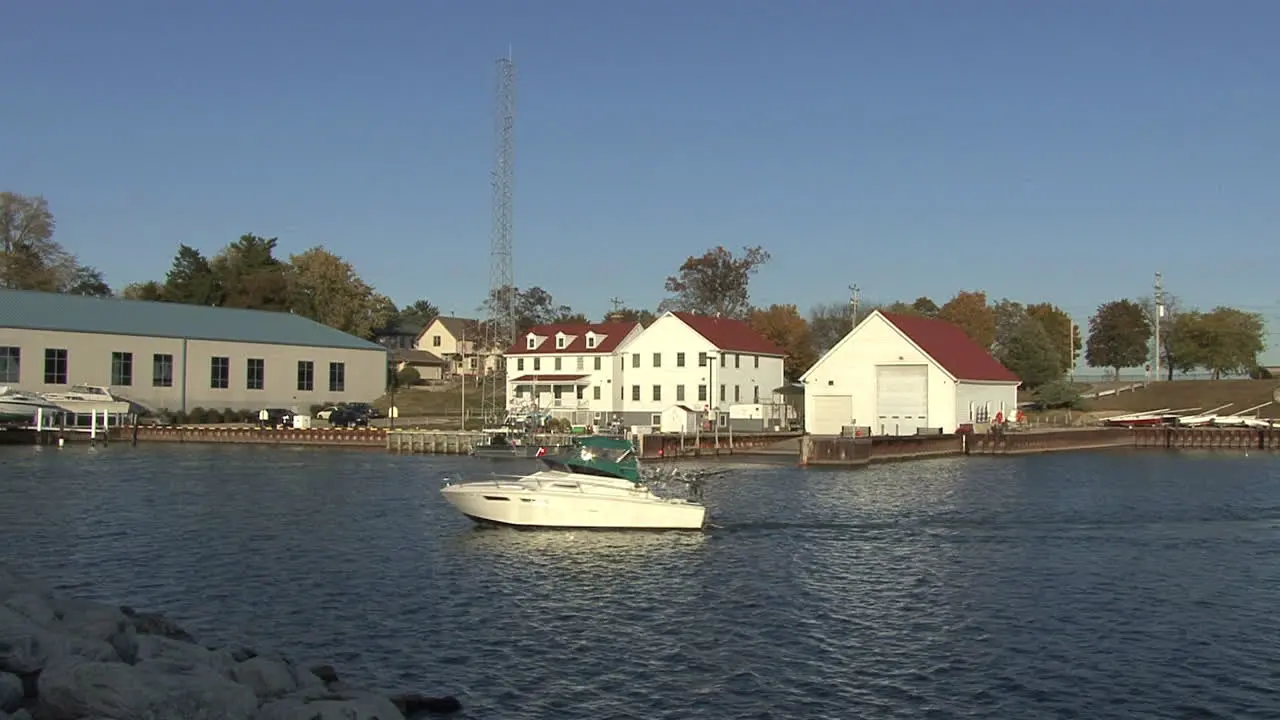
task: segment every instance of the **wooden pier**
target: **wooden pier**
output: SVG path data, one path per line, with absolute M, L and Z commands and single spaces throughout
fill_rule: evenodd
M 490 439 L 490 434 L 474 431 L 469 432 L 428 430 L 394 430 L 386 433 L 386 448 L 391 452 L 399 454 L 469 454 L 474 447 L 482 445 Z M 532 437 L 531 444 L 541 447 L 546 447 L 549 451 L 572 444 L 574 436 L 569 434 L 539 434 Z

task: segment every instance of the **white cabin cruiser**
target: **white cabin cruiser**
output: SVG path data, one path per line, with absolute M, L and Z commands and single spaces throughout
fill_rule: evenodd
M 522 477 L 499 477 L 453 484 L 447 481 L 441 495 L 464 515 L 479 523 L 521 527 L 597 529 L 695 530 L 703 528 L 707 519 L 706 507 L 697 500 L 700 488 L 697 479 L 663 483 L 662 479 L 645 480 L 642 476 L 632 443 L 627 439 L 602 436 L 587 436 L 563 454 L 548 455 L 538 458 L 547 468 Z M 670 487 L 656 488 L 663 485 L 684 485 L 689 491 L 683 498 Z
M 29 424 L 34 425 L 38 416 L 42 413 L 50 423 L 54 422 L 54 418 L 62 413 L 63 409 L 47 401 L 37 394 L 14 390 L 8 386 L 0 386 L 0 422 Z
M 108 388 L 96 385 L 78 384 L 70 387 L 67 391 L 44 393 L 44 399 L 69 412 L 78 414 L 101 413 L 106 412 L 113 415 L 122 415 L 130 413 L 133 409 L 133 404 L 129 401 L 113 394 Z

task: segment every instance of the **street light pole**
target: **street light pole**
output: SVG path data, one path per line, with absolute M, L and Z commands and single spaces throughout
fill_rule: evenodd
M 466 325 L 464 321 L 462 328 L 459 351 L 460 359 L 461 399 L 461 421 L 460 430 L 466 432 L 466 385 L 467 381 L 466 374 Z

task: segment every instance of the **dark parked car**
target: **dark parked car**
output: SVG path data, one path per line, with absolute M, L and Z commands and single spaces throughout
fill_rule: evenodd
M 259 415 L 258 421 L 260 426 L 267 427 L 292 427 L 294 419 L 294 414 L 292 410 L 281 408 L 265 408 Z M 262 413 L 266 413 L 265 419 Z
M 384 417 L 384 413 L 375 407 L 368 403 L 349 403 L 344 408 L 355 413 L 364 415 L 368 418 L 380 418 Z
M 329 417 L 329 422 L 332 427 L 367 427 L 369 424 L 369 418 L 367 415 L 353 411 L 350 407 L 343 407 L 333 410 Z

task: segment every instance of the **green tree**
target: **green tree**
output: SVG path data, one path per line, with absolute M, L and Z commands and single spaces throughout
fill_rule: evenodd
M 813 306 L 810 310 L 808 319 L 813 344 L 815 352 L 819 354 L 827 352 L 849 333 L 854 325 L 851 305 L 847 303 L 826 303 Z
M 73 272 L 69 285 L 65 290 L 66 294 L 101 297 L 111 297 L 115 294 L 105 280 L 102 273 L 96 268 L 84 266 L 77 266 Z
M 384 327 L 392 317 L 384 312 L 385 305 L 379 301 L 377 293 L 357 275 L 352 265 L 322 247 L 315 247 L 291 257 L 286 277 L 289 289 L 288 304 L 293 312 L 357 337 L 370 337 L 375 329 Z
M 588 322 L 585 316 L 574 312 L 569 306 L 556 303 L 552 295 L 542 288 L 536 286 L 522 291 L 517 288 L 498 288 L 493 290 L 483 308 L 488 315 L 492 323 L 500 329 L 514 324 L 516 335 L 522 334 L 537 325 L 561 322 Z M 504 347 L 508 344 L 503 338 L 497 343 Z
M 1075 367 L 1083 346 L 1083 340 L 1079 327 L 1064 310 L 1050 303 L 1038 303 L 1027 306 L 1026 311 L 1027 315 L 1039 321 L 1053 343 L 1059 360 L 1060 374 L 1065 374 Z
M 976 291 L 960 291 L 940 309 L 938 317 L 963 329 L 968 336 L 984 348 L 991 348 L 996 339 L 996 317 L 993 310 L 988 306 L 986 292 Z
M 230 307 L 277 311 L 289 311 L 290 290 L 286 274 L 286 264 L 273 256 L 278 242 L 278 238 L 265 238 L 246 233 L 225 248 L 210 264 L 222 290 L 221 304 Z
M 163 296 L 165 300 L 176 303 L 207 306 L 214 306 L 222 304 L 222 288 L 211 264 L 199 250 L 185 244 L 180 244 L 163 284 Z
M 410 326 L 424 328 L 440 315 L 440 311 L 436 305 L 424 299 L 420 299 L 401 309 L 395 313 L 395 322 Z
M 1181 304 L 1176 296 L 1166 295 L 1163 302 L 1163 312 L 1158 308 L 1153 296 L 1146 296 L 1139 300 L 1153 329 L 1159 324 L 1160 354 L 1162 369 L 1166 374 L 1167 380 L 1172 381 L 1175 370 L 1182 364 L 1177 356 L 1177 350 L 1184 348 L 1185 344 L 1179 336 L 1183 329 L 1189 327 L 1188 323 L 1180 323 Z
M 1025 306 L 1021 303 L 1005 298 L 989 306 L 991 314 L 995 321 L 995 334 L 992 349 L 997 351 L 1009 343 L 1015 332 L 1018 332 L 1028 317 Z
M 26 196 L 11 192 L 0 192 L 0 287 L 51 292 L 74 292 L 78 294 L 101 294 L 105 285 L 100 272 L 93 268 L 82 265 L 53 238 L 56 221 L 46 199 L 41 196 Z
M 1247 374 L 1258 366 L 1258 357 L 1265 349 L 1265 323 L 1261 315 L 1229 307 L 1220 306 L 1207 313 L 1195 313 L 1178 329 L 1186 335 L 1185 341 L 1180 337 L 1176 346 L 1184 355 L 1183 368 L 1191 363 L 1211 371 L 1214 380 L 1228 374 Z
M 752 309 L 749 290 L 750 279 L 771 257 L 762 247 L 745 247 L 740 258 L 722 246 L 717 246 L 699 257 L 690 257 L 680 266 L 678 274 L 667 278 L 664 289 L 673 295 L 659 305 L 659 311 L 686 311 L 707 315 L 747 320 Z
M 1058 351 L 1042 324 L 1036 319 L 1024 316 L 1001 342 L 997 354 L 1002 363 L 1017 375 L 1027 388 L 1034 388 L 1058 380 L 1062 375 L 1060 358 Z
M 926 317 L 934 318 L 938 316 L 940 309 L 938 305 L 931 299 L 925 296 L 921 296 L 914 301 L 911 305 L 912 310 L 917 314 Z
M 646 328 L 656 320 L 656 316 L 653 312 L 646 310 L 641 310 L 625 307 L 621 307 L 616 310 L 610 312 L 605 315 L 602 322 L 637 322 Z
M 163 285 L 155 281 L 147 281 L 139 283 L 132 283 L 128 285 L 122 290 L 121 295 L 124 299 L 152 301 L 166 301 Z
M 1140 304 L 1128 299 L 1122 299 L 1102 304 L 1089 322 L 1090 329 L 1085 352 L 1086 361 L 1091 368 L 1113 368 L 1118 379 L 1121 368 L 1141 366 L 1149 359 L 1149 346 L 1152 330 L 1145 311 Z

